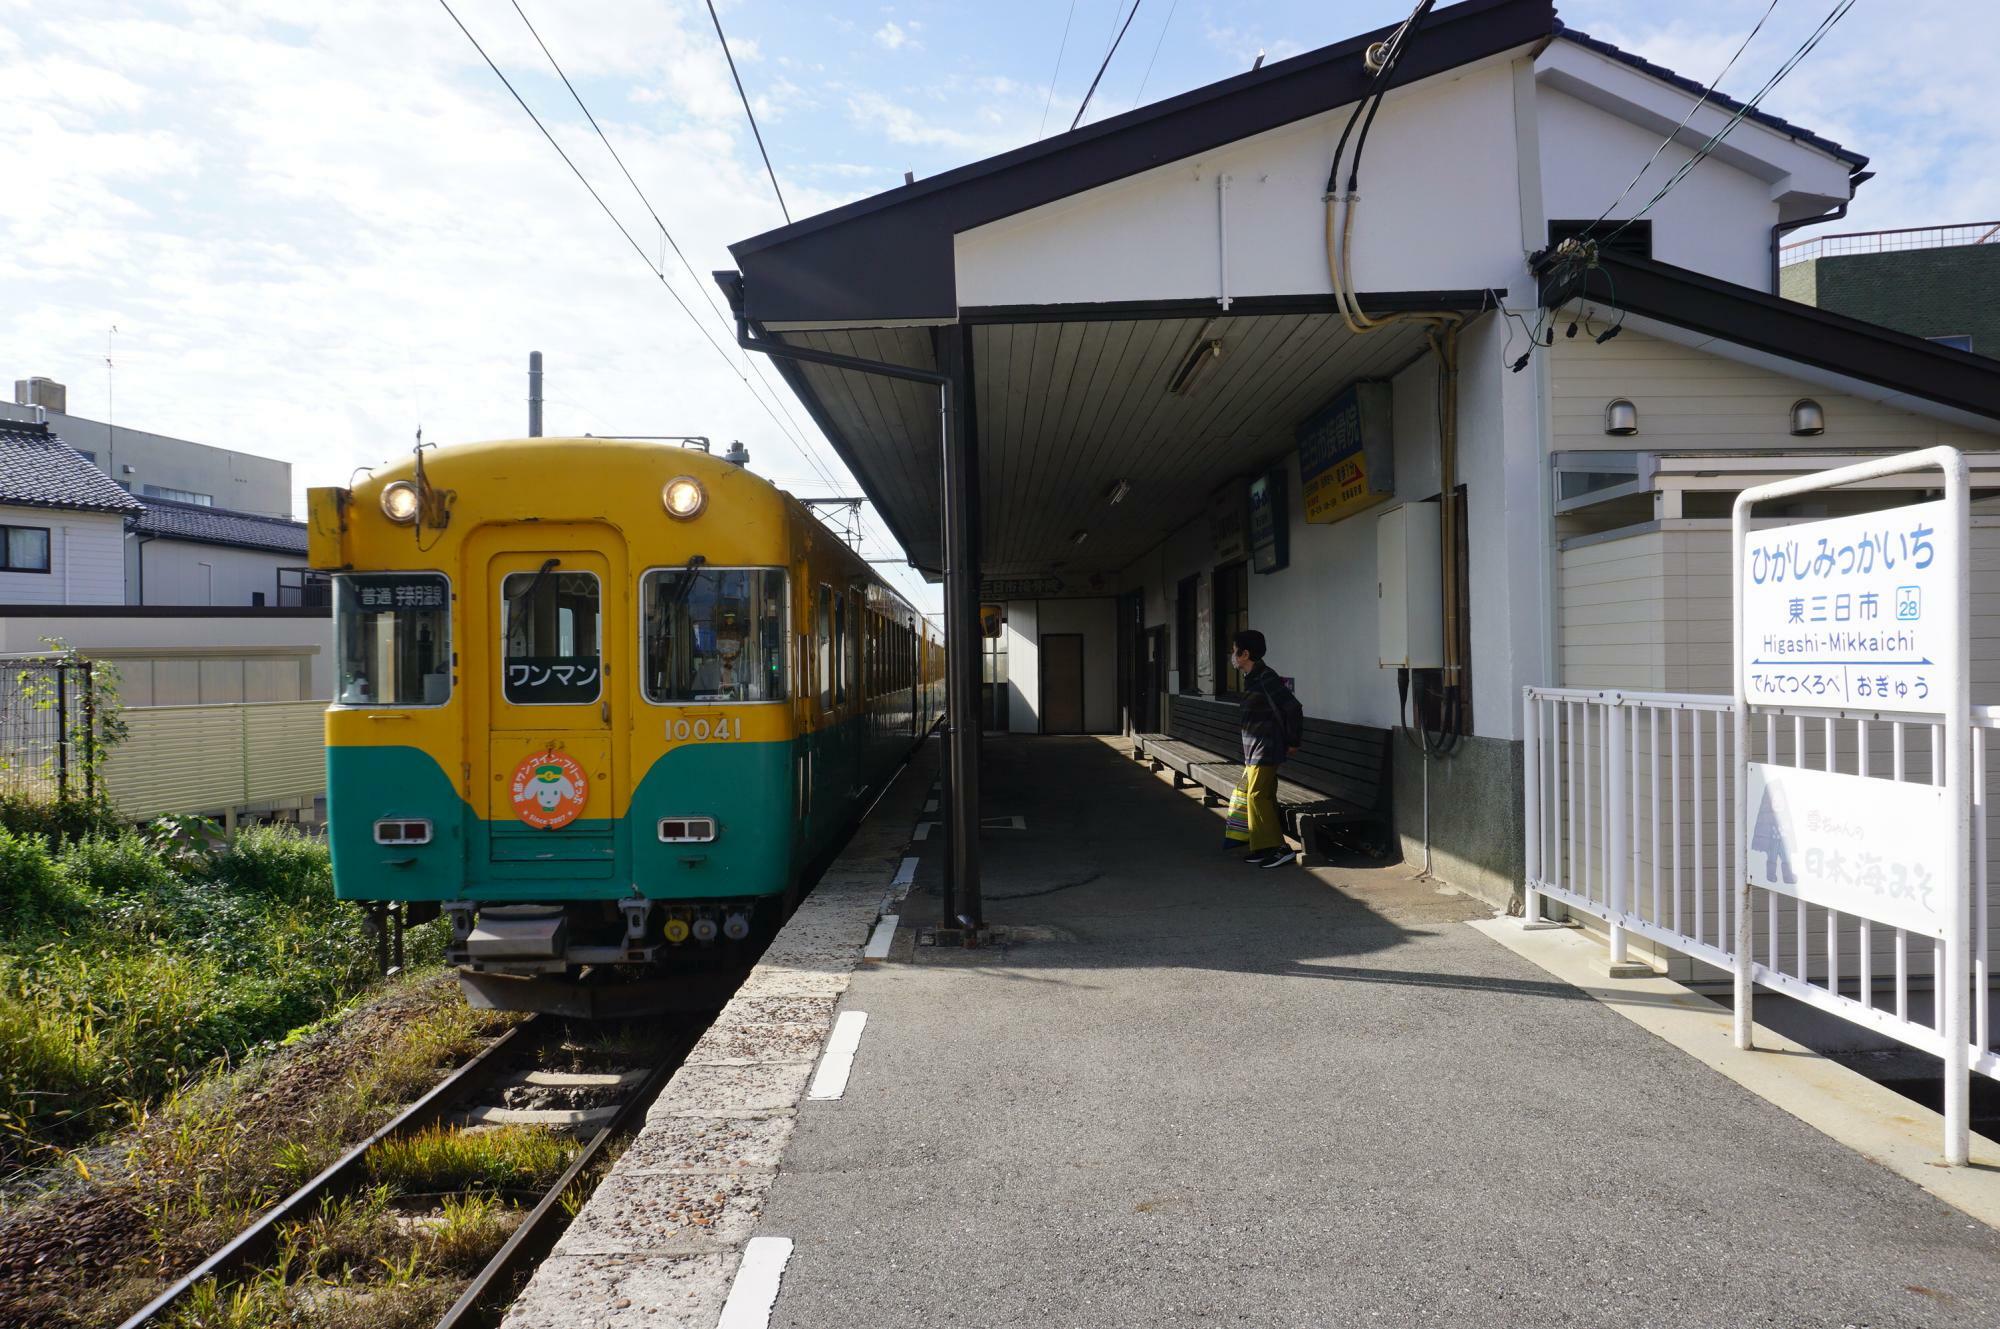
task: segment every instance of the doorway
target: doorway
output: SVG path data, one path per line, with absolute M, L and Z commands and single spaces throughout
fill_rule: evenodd
M 1084 638 L 1082 634 L 1045 634 L 1040 639 L 1040 685 L 1043 734 L 1068 734 L 1085 732 L 1084 713 Z

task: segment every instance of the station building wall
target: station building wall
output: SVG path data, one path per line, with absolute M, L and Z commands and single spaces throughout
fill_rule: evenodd
M 1116 733 L 1119 727 L 1115 599 L 1105 597 L 1016 600 L 1006 602 L 1009 730 L 1018 733 L 1042 733 L 1041 638 L 1053 634 L 1075 634 L 1083 637 L 1085 729 L 1092 733 Z

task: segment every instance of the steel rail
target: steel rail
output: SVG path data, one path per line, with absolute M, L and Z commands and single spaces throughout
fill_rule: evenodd
M 118 1329 L 138 1329 L 155 1321 L 203 1281 L 231 1274 L 274 1249 L 281 1225 L 304 1217 L 311 1206 L 322 1198 L 350 1188 L 364 1175 L 366 1154 L 384 1141 L 431 1125 L 469 1090 L 479 1087 L 495 1073 L 504 1057 L 539 1038 L 547 1021 L 533 1015 L 500 1035 L 403 1111 L 279 1203 L 125 1321 Z
M 624 1133 L 651 1104 L 672 1073 L 679 1069 L 696 1039 L 683 1035 L 677 1051 L 665 1055 L 618 1108 L 616 1113 L 592 1138 L 436 1324 L 436 1329 L 482 1329 L 499 1324 L 506 1306 L 494 1302 L 496 1292 L 503 1292 L 518 1271 L 547 1257 L 567 1226 L 558 1220 L 564 1195 L 615 1138 Z

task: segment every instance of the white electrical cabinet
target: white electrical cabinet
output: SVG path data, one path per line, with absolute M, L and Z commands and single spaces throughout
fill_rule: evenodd
M 1384 668 L 1442 668 L 1443 641 L 1440 504 L 1420 502 L 1401 505 L 1383 512 L 1377 520 L 1379 664 Z

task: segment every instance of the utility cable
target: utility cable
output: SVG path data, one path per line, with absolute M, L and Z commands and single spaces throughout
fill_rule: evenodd
M 1138 10 L 1143 0 L 1134 0 L 1132 7 L 1114 39 L 1088 89 L 1070 128 L 1073 132 L 1079 124 L 1101 79 Z
M 723 362 L 738 378 L 781 431 L 785 428 L 774 410 L 751 386 L 749 380 L 716 341 L 692 310 L 667 281 L 664 273 L 647 254 L 531 108 L 459 18 L 447 0 L 440 0 L 440 4 L 539 130 L 646 266 Z
M 509 0 L 541 50 L 646 209 L 665 240 L 688 273 L 695 289 L 701 292 L 712 313 L 727 327 L 729 321 L 722 313 L 715 300 L 609 139 L 517 0 Z M 786 421 L 783 427 L 786 436 L 830 488 L 836 487 L 836 482 L 810 452 L 810 444 L 792 422 Z M 782 404 L 782 398 L 764 375 L 762 368 L 749 361 L 746 353 L 739 350 L 739 358 L 752 365 L 765 391 Z
M 1680 123 L 1663 140 L 1617 198 L 1607 206 L 1583 233 L 1584 239 L 1617 208 L 1658 160 L 1667 147 L 1685 130 L 1692 119 L 1715 94 L 1723 78 L 1727 75 L 1772 14 L 1780 0 L 1770 0 L 1770 4 L 1724 66 L 1690 108 Z
M 1144 74 L 1133 104 L 1134 110 L 1141 104 L 1144 90 L 1164 42 L 1165 37 L 1178 6 L 1178 0 L 1173 0 L 1166 19 L 1163 23 L 1156 45 Z
M 1059 47 L 1058 56 L 1052 75 L 1049 89 L 1041 122 L 1038 128 L 1037 141 L 1041 138 L 1045 132 L 1047 119 L 1063 58 L 1066 51 L 1067 38 L 1071 29 L 1077 0 L 1070 0 L 1069 10 Z
M 785 203 L 748 99 L 736 67 L 712 0 L 707 0 L 707 7 L 744 107 L 780 206 L 788 225 L 792 220 Z

